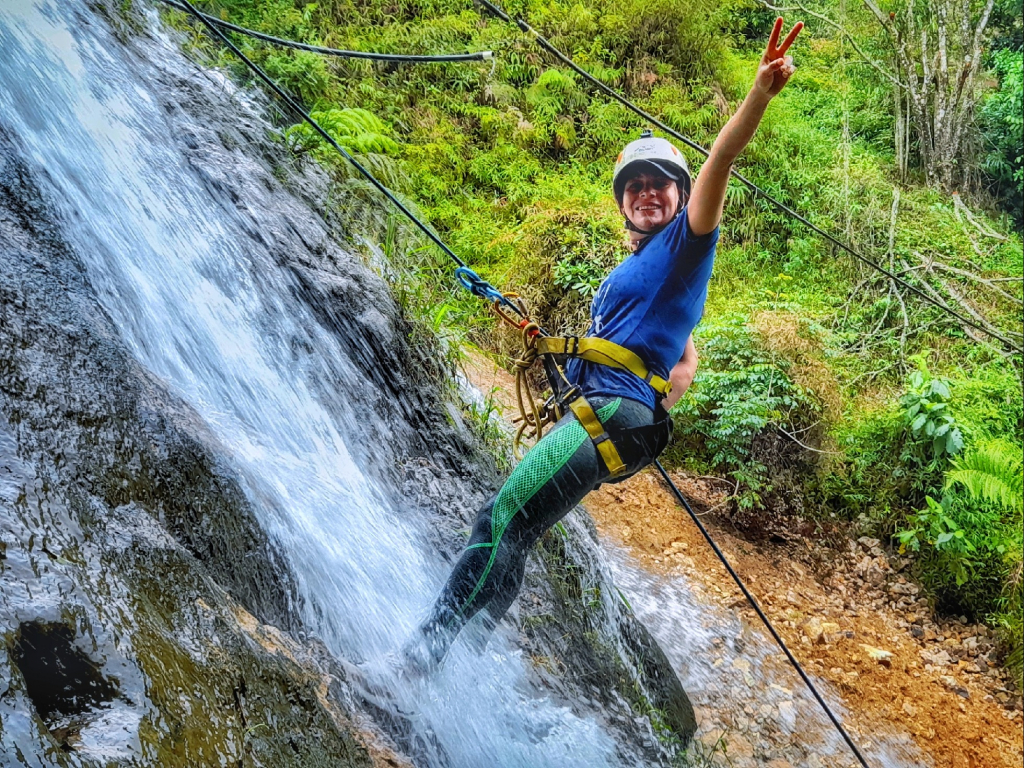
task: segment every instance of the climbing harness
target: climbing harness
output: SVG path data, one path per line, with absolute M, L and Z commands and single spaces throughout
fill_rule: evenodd
M 460 268 L 457 273 L 461 282 L 476 295 L 494 300 L 492 307 L 499 318 L 522 332 L 523 352 L 514 362 L 516 373 L 516 400 L 520 411 L 519 424 L 514 440 L 514 449 L 519 453 L 524 436 L 539 441 L 546 426 L 557 421 L 570 410 L 587 432 L 613 478 L 620 476 L 627 470 L 617 448 L 579 387 L 570 382 L 565 374 L 564 366 L 568 359 L 575 358 L 629 372 L 643 380 L 663 399 L 671 390 L 671 383 L 650 371 L 641 357 L 627 348 L 602 338 L 573 336 L 559 337 L 549 335 L 532 319 L 522 298 L 512 293 L 499 294 L 506 300 L 505 304 L 492 298 L 499 291 L 466 268 Z M 552 394 L 545 400 L 539 400 L 534 394 L 529 379 L 529 372 L 539 358 L 542 362 Z M 657 433 L 664 432 L 667 414 L 658 409 Z M 516 306 L 518 318 L 513 317 L 502 308 L 508 304 Z
M 390 54 L 347 50 L 318 46 L 281 38 L 233 24 L 211 15 L 200 12 L 179 0 L 158 0 L 186 13 L 190 13 L 206 23 L 259 40 L 283 47 L 337 57 L 401 63 L 436 63 L 470 61 L 483 61 L 494 60 L 493 52 L 485 51 L 460 54 L 425 55 Z

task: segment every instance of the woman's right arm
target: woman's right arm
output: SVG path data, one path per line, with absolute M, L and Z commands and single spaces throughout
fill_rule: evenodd
M 752 138 L 771 99 L 781 91 L 795 70 L 790 57 L 784 55 L 803 27 L 803 22 L 798 22 L 780 46 L 778 42 L 784 22 L 780 16 L 776 21 L 760 63 L 754 84 L 743 103 L 719 133 L 697 177 L 688 206 L 688 218 L 690 229 L 698 236 L 710 233 L 719 225 L 722 215 L 726 191 L 732 164 Z

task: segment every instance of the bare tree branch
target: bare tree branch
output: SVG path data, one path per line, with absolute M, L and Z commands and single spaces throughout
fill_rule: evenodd
M 854 37 L 840 24 L 824 15 L 808 8 L 799 2 L 794 6 L 776 6 L 765 0 L 760 0 L 765 7 L 780 13 L 799 10 L 807 15 L 815 18 L 838 31 L 851 45 L 861 58 L 865 62 L 893 84 L 902 90 L 907 86 L 897 77 L 885 69 L 883 65 L 868 56 L 859 45 Z
M 995 285 L 993 281 L 980 276 L 974 273 L 944 264 L 944 263 L 932 260 L 931 267 L 936 268 L 949 273 L 956 274 L 984 285 L 988 287 L 1014 303 L 1024 306 L 1024 300 L 1013 295 Z
M 798 439 L 792 434 L 788 432 L 780 426 L 776 425 L 776 429 L 799 446 L 809 451 L 821 454 L 830 455 L 842 455 L 842 452 L 828 451 L 812 447 L 804 443 Z
M 988 237 L 1004 242 L 1008 241 L 1008 238 L 994 231 L 982 222 L 978 221 L 974 215 L 964 202 L 958 192 L 952 192 L 952 196 L 954 204 L 954 211 L 958 219 L 962 220 L 960 214 L 982 234 Z
M 977 343 L 990 348 L 1005 357 L 1012 357 L 1013 353 L 1006 351 L 1001 347 L 993 345 L 988 336 L 977 332 L 971 327 L 962 323 L 958 323 L 965 334 Z M 947 309 L 951 309 L 945 297 L 925 279 L 920 279 L 919 286 L 938 303 Z M 962 301 L 962 308 L 980 324 L 984 327 L 994 328 L 982 317 L 968 304 Z M 901 263 L 908 272 L 912 268 L 902 259 Z M 955 291 L 950 294 L 956 296 Z M 920 254 L 914 254 L 921 258 Z M 962 299 L 953 299 L 959 301 Z

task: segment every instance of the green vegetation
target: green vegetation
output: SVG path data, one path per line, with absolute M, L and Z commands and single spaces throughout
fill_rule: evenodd
M 1000 80 L 1000 87 L 990 95 L 984 105 L 982 116 L 986 126 L 986 136 L 991 147 L 983 165 L 994 181 L 997 189 L 1006 199 L 1007 209 L 1014 214 L 1019 224 L 1024 220 L 1024 143 L 1024 60 L 1020 50 L 1005 48 L 997 52 L 994 57 L 994 68 Z
M 999 626 L 1021 669 L 1021 532 L 1019 475 L 1024 410 L 1020 358 L 893 285 L 736 185 L 731 187 L 705 320 L 696 335 L 703 362 L 690 394 L 677 408 L 677 440 L 668 457 L 673 463 L 735 483 L 739 522 L 802 516 L 825 522 L 850 520 L 915 554 L 919 575 L 942 610 L 968 614 Z M 641 121 L 550 61 L 515 28 L 482 15 L 469 0 L 215 0 L 204 10 L 272 34 L 345 48 L 412 54 L 494 49 L 494 64 L 384 65 L 283 51 L 239 38 L 238 43 L 322 119 L 330 131 L 409 201 L 484 278 L 523 295 L 550 331 L 581 330 L 595 285 L 625 255 L 620 219 L 609 194 L 612 161 L 624 143 L 638 134 Z M 815 8 L 843 25 L 849 37 L 814 19 L 793 50 L 799 67 L 793 82 L 772 105 L 755 140 L 740 159 L 740 170 L 785 202 L 927 292 L 1020 342 L 1022 250 L 1019 215 L 1022 195 L 1020 8 L 1001 1 L 984 37 L 984 67 L 956 166 L 943 172 L 964 182 L 957 196 L 936 182 L 887 76 L 891 48 L 880 24 L 865 7 L 822 0 Z M 774 14 L 753 0 L 578 0 L 515 0 L 504 7 L 526 18 L 593 75 L 628 95 L 706 147 L 746 91 Z M 377 196 L 306 129 L 283 120 L 280 134 L 300 162 L 319 161 L 334 174 L 338 220 L 348 232 L 382 244 L 399 298 L 434 328 L 499 352 L 516 348 L 519 339 L 498 330 L 479 302 L 454 285 L 446 259 L 381 207 Z M 244 79 L 246 72 L 177 14 L 170 14 L 190 35 L 191 45 Z

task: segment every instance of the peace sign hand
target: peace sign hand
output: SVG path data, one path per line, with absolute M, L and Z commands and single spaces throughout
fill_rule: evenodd
M 771 98 L 778 94 L 786 84 L 795 70 L 792 57 L 785 55 L 788 50 L 804 26 L 804 22 L 798 22 L 789 33 L 780 46 L 779 40 L 783 26 L 783 17 L 778 17 L 775 22 L 765 52 L 762 57 L 755 80 L 754 88 L 758 91 Z

